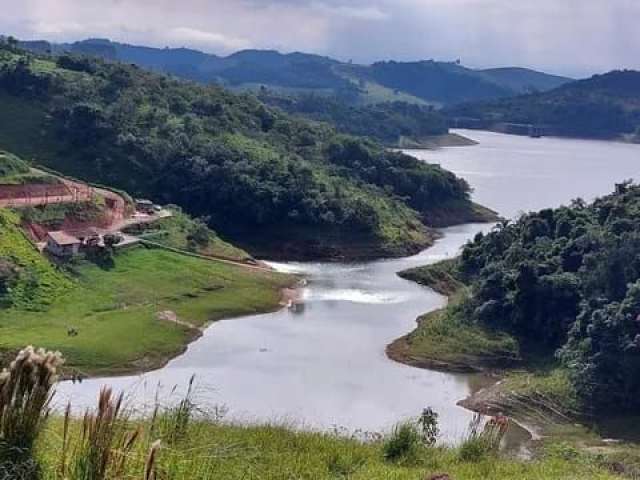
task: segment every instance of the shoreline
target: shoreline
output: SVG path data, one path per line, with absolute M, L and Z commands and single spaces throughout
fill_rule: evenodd
M 155 357 L 145 356 L 118 367 L 102 369 L 91 372 L 86 372 L 69 368 L 73 371 L 63 373 L 59 378 L 59 382 L 70 381 L 80 381 L 88 379 L 95 379 L 143 375 L 166 367 L 171 361 L 184 354 L 192 344 L 201 338 L 206 330 L 218 322 L 228 320 L 241 319 L 248 316 L 271 314 L 289 307 L 301 297 L 300 291 L 304 286 L 304 280 L 293 274 L 294 280 L 292 284 L 279 289 L 280 294 L 277 302 L 269 308 L 257 313 L 232 315 L 205 323 L 200 327 L 194 326 L 183 320 L 173 322 L 171 320 L 156 318 L 157 321 L 168 321 L 184 327 L 188 333 L 185 343 L 177 350 L 166 355 Z

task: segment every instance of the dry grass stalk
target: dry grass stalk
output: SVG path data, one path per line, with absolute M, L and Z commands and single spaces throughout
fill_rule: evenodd
M 145 465 L 145 469 L 144 480 L 156 480 L 157 476 L 156 468 L 156 464 L 158 452 L 161 446 L 161 441 L 157 439 L 151 446 Z
M 104 387 L 100 392 L 97 411 L 93 413 L 87 411 L 83 417 L 81 438 L 75 456 L 75 465 L 73 479 L 78 480 L 104 480 L 112 472 L 120 472 L 124 471 L 126 461 L 139 435 L 138 431 L 127 431 L 128 418 L 122 412 L 123 394 L 114 397 L 112 390 Z
M 31 458 L 34 442 L 42 429 L 49 413 L 49 406 L 52 396 L 52 389 L 58 378 L 58 370 L 64 362 L 60 353 L 47 351 L 29 346 L 21 351 L 7 369 L 3 370 L 0 374 L 0 460 L 7 461 L 21 461 Z

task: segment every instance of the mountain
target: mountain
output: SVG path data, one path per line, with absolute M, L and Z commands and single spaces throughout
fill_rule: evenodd
M 433 237 L 427 227 L 488 217 L 469 201 L 469 186 L 450 172 L 397 152 L 389 152 L 375 142 L 339 134 L 327 124 L 309 122 L 268 107 L 250 95 L 238 95 L 218 86 L 204 86 L 177 80 L 130 65 L 93 58 L 62 55 L 56 57 L 31 55 L 4 43 L 0 53 L 0 144 L 22 157 L 86 180 L 112 185 L 162 203 L 180 204 L 189 214 L 204 217 L 216 231 L 259 254 L 255 247 L 274 247 L 268 252 L 288 257 L 318 257 L 399 255 L 417 251 L 430 243 Z
M 520 126 L 533 125 L 538 132 L 554 135 L 573 137 L 610 139 L 621 138 L 640 141 L 640 72 L 628 70 L 611 72 L 567 84 L 549 91 L 486 102 L 479 102 L 451 107 L 445 112 L 452 118 L 463 118 L 465 122 L 473 122 L 485 128 L 502 129 L 516 129 Z
M 478 71 L 493 82 L 520 93 L 531 93 L 537 91 L 547 91 L 558 87 L 573 80 L 565 77 L 543 73 L 533 70 L 525 68 L 506 67 L 504 68 L 495 68 L 482 70 Z
M 524 69 L 472 70 L 456 63 L 431 61 L 413 62 L 378 62 L 371 65 L 356 65 L 317 55 L 298 53 L 283 54 L 276 51 L 246 50 L 222 57 L 184 48 L 154 48 L 130 45 L 102 39 L 91 39 L 68 44 L 53 44 L 47 49 L 41 41 L 20 43 L 22 47 L 42 53 L 48 50 L 54 53 L 68 52 L 100 56 L 107 59 L 136 64 L 143 67 L 203 83 L 217 83 L 236 89 L 256 90 L 263 86 L 284 93 L 313 93 L 338 97 L 352 104 L 363 104 L 402 101 L 440 106 L 469 101 L 507 97 L 534 90 L 546 90 L 560 85 L 570 79 Z

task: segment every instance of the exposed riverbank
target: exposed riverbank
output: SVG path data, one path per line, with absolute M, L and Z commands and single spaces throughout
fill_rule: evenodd
M 514 349 L 511 356 L 504 356 L 504 342 L 513 340 L 507 336 L 498 341 L 501 334 L 477 327 L 458 323 L 455 319 L 457 305 L 462 297 L 467 294 L 465 285 L 454 273 L 455 259 L 399 272 L 399 276 L 430 288 L 449 299 L 448 307 L 428 313 L 418 319 L 418 328 L 388 345 L 386 352 L 392 360 L 415 367 L 454 373 L 479 373 L 482 377 L 484 386 L 475 390 L 466 398 L 458 402 L 460 406 L 487 416 L 507 415 L 530 433 L 533 447 L 540 448 L 547 444 L 565 442 L 590 454 L 599 453 L 612 462 L 617 462 L 622 472 L 636 472 L 640 463 L 637 445 L 606 439 L 583 425 L 606 424 L 606 420 L 587 415 L 565 371 L 550 361 L 543 361 L 531 354 L 525 355 Z M 448 329 L 445 323 L 453 323 Z
M 441 236 L 439 229 L 460 225 L 475 223 L 493 223 L 499 219 L 498 214 L 489 208 L 473 202 L 451 202 L 431 209 L 423 215 L 422 224 L 417 224 L 410 232 L 397 231 L 389 238 L 379 238 L 368 235 L 322 229 L 309 228 L 292 230 L 282 229 L 260 231 L 259 238 L 246 233 L 239 236 L 235 243 L 247 250 L 255 257 L 280 262 L 315 262 L 319 261 L 338 262 L 364 262 L 385 259 L 397 259 L 416 255 L 432 246 Z

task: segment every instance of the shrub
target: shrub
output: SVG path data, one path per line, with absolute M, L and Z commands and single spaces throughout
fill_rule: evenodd
M 406 422 L 397 425 L 393 430 L 391 434 L 384 442 L 383 447 L 383 451 L 385 459 L 391 461 L 406 461 L 410 462 L 415 461 L 422 447 L 422 437 L 418 428 L 413 422 Z
M 429 407 L 424 409 L 418 421 L 418 424 L 421 430 L 422 438 L 423 443 L 427 446 L 434 446 L 436 443 L 440 432 L 438 424 L 438 414 L 431 408 Z
M 508 429 L 508 421 L 506 417 L 499 416 L 491 419 L 485 423 L 482 415 L 476 414 L 470 422 L 469 431 L 467 437 L 460 446 L 458 454 L 460 459 L 464 462 L 477 462 L 494 455 L 498 453 L 502 440 Z

